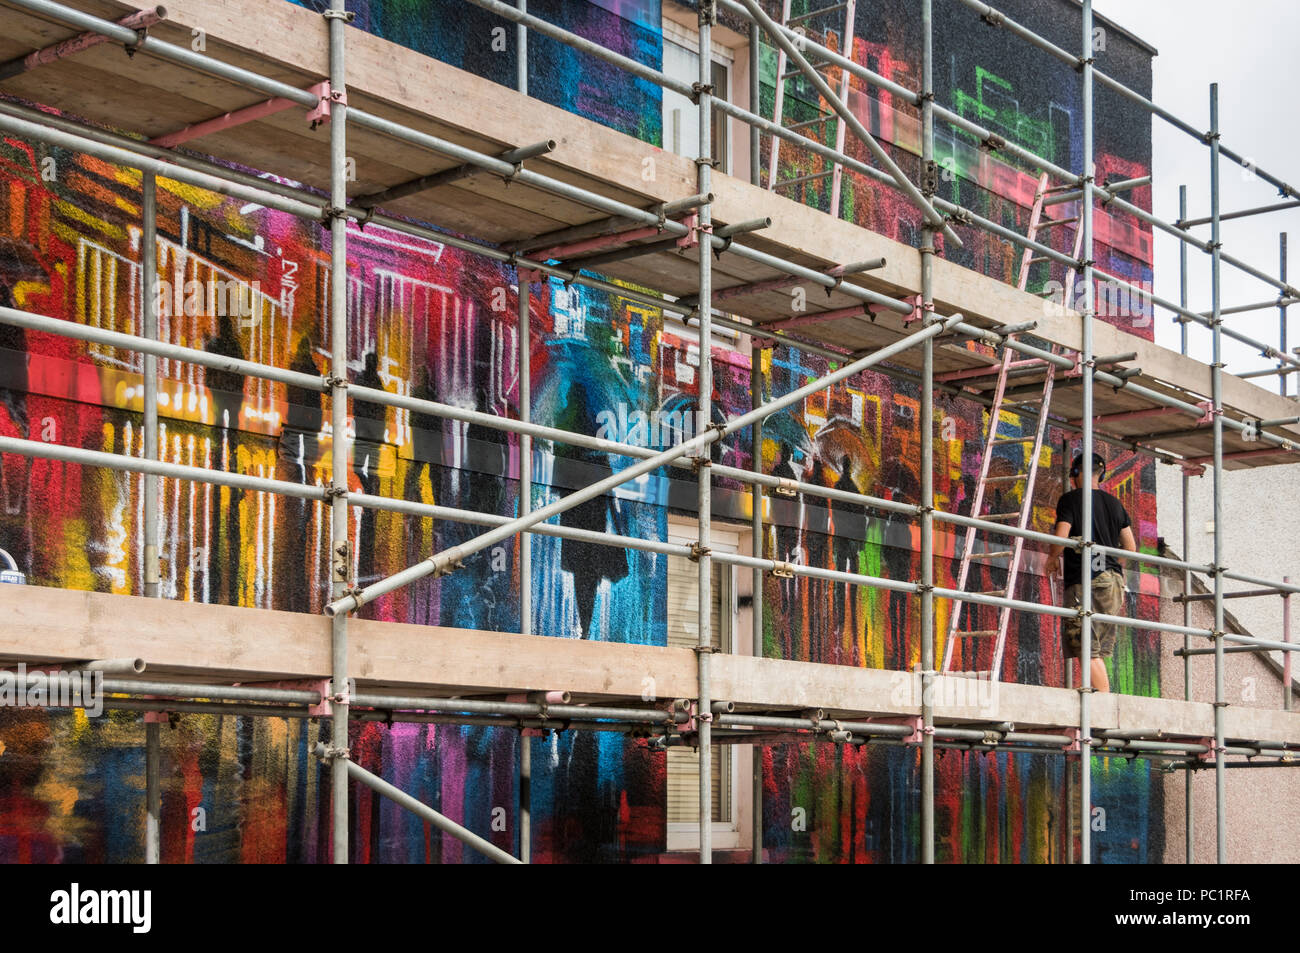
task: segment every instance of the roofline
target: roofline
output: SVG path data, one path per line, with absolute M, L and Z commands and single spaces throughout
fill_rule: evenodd
M 1102 23 L 1109 29 L 1113 30 L 1148 52 L 1154 57 L 1159 55 L 1158 50 L 1148 42 L 1114 21 L 1094 10 L 1093 15 L 1094 21 Z M 1068 0 L 1078 9 L 1082 10 L 1082 0 Z

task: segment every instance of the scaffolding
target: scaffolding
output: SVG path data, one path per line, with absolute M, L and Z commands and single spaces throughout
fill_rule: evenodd
M 1228 413 L 1221 346 L 1228 336 L 1278 362 L 1276 373 L 1282 397 L 1300 359 L 1286 350 L 1286 308 L 1300 299 L 1284 273 L 1277 279 L 1221 250 L 1221 221 L 1296 206 L 1296 201 L 1224 214 L 1219 208 L 1219 165 L 1249 162 L 1220 143 L 1216 86 L 1210 87 L 1210 128 L 1201 131 L 1095 68 L 1091 0 L 1082 0 L 1080 52 L 1064 50 L 978 0 L 959 0 L 989 24 L 1021 38 L 1080 73 L 1083 161 L 1077 172 L 1059 167 L 935 102 L 932 0 L 919 0 L 924 47 L 920 90 L 905 88 L 771 18 L 756 0 L 703 0 L 698 4 L 699 82 L 687 84 L 498 0 L 466 0 L 517 25 L 518 93 L 527 96 L 527 32 L 535 31 L 693 100 L 699 121 L 694 194 L 644 207 L 528 167 L 557 148 L 552 138 L 490 154 L 350 103 L 345 58 L 351 16 L 337 0 L 324 12 L 329 76 L 305 89 L 241 65 L 158 38 L 168 12 L 142 9 L 114 22 L 56 0 L 1 0 L 40 27 L 75 32 L 0 67 L 8 80 L 103 44 L 270 98 L 152 139 L 119 133 L 9 101 L 0 102 L 0 132 L 84 153 L 143 172 L 143 275 L 156 274 L 156 178 L 161 176 L 323 224 L 330 230 L 330 370 L 320 377 L 159 340 L 155 297 L 145 293 L 139 336 L 0 307 L 0 322 L 144 355 L 144 457 L 2 437 L 0 451 L 145 475 L 145 597 L 160 598 L 158 480 L 162 477 L 325 502 L 331 513 L 330 677 L 272 687 L 218 683 L 221 677 L 144 679 L 146 659 L 110 659 L 83 663 L 104 674 L 105 708 L 145 712 L 147 862 L 160 861 L 160 722 L 168 711 L 331 719 L 331 740 L 313 748 L 331 774 L 333 862 L 347 863 L 349 780 L 370 787 L 499 863 L 530 861 L 529 732 L 544 728 L 649 735 L 660 749 L 685 744 L 699 750 L 699 862 L 712 862 L 710 750 L 716 745 L 814 741 L 845 745 L 904 745 L 919 748 L 921 861 L 934 863 L 935 749 L 1059 753 L 1079 763 L 1079 863 L 1090 863 L 1091 758 L 1115 753 L 1215 772 L 1217 860 L 1227 861 L 1225 769 L 1244 756 L 1254 765 L 1295 765 L 1300 735 L 1235 737 L 1227 729 L 1223 677 L 1225 652 L 1284 652 L 1284 709 L 1291 709 L 1290 622 L 1279 641 L 1225 632 L 1224 599 L 1248 595 L 1281 596 L 1286 620 L 1295 585 L 1231 572 L 1221 564 L 1223 468 L 1293 462 L 1300 447 L 1299 417 Z M 1097 613 L 1085 585 L 1078 610 L 935 585 L 935 524 L 981 531 L 1095 555 L 1127 556 L 1092 539 L 1091 496 L 1084 493 L 1080 542 L 934 506 L 934 397 L 940 390 L 988 407 L 997 404 L 964 381 L 997 372 L 994 360 L 966 347 L 942 351 L 956 382 L 937 378 L 939 345 L 972 341 L 1019 353 L 1027 369 L 1079 378 L 1078 419 L 1062 414 L 1043 423 L 1079 435 L 1085 460 L 1101 440 L 1183 468 L 1185 502 L 1189 476 L 1209 468 L 1213 480 L 1214 558 L 1209 565 L 1145 553 L 1135 561 L 1183 572 L 1182 625 Z M 700 570 L 694 691 L 662 704 L 590 703 L 548 685 L 503 699 L 358 689 L 347 658 L 359 608 L 416 580 L 453 572 L 473 555 L 517 536 L 520 547 L 520 636 L 532 635 L 530 535 L 534 533 L 692 559 Z M 1182 636 L 1185 672 L 1196 653 L 1215 657 L 1213 736 L 1180 739 L 1159 729 L 1097 729 L 1089 666 L 1081 664 L 1075 716 L 1026 731 L 1005 720 L 944 724 L 933 694 L 946 676 L 936 669 L 935 599 L 1080 620 L 1083 659 L 1090 658 L 1094 623 L 1111 623 Z M 521 401 L 517 420 L 364 386 L 348 381 L 348 225 L 373 223 L 480 255 L 517 271 Z M 834 702 L 758 707 L 716 692 L 710 615 L 713 561 L 753 571 L 755 657 L 762 659 L 762 580 L 770 574 L 913 594 L 920 600 L 919 705 L 887 713 Z M 531 422 L 530 288 L 548 277 L 599 290 L 680 316 L 698 328 L 700 351 L 697 434 L 662 452 Z M 853 173 L 905 195 L 924 219 L 915 295 L 872 282 L 885 259 L 813 267 L 738 239 L 772 236 L 783 224 L 769 216 L 716 226 L 711 126 L 716 114 L 749 126 L 752 187 L 759 189 L 759 136 L 763 133 L 826 159 L 836 178 Z M 332 481 L 322 487 L 163 461 L 158 446 L 157 362 L 161 357 L 329 395 Z M 915 505 L 762 473 L 763 422 L 769 416 L 870 367 L 919 385 L 921 499 Z M 349 491 L 348 398 L 510 433 L 519 437 L 520 511 L 514 518 Z M 353 719 L 503 726 L 520 730 L 520 856 L 514 857 L 349 760 L 348 725 Z M 1210 150 L 1210 217 L 1187 220 L 1184 188 L 1179 222 L 1165 223 L 1121 196 L 1144 181 L 1097 183 L 1093 163 L 1093 90 L 1102 85 L 1187 133 Z M 1050 328 L 997 322 L 936 303 L 937 236 L 960 248 L 956 224 L 985 231 L 1080 273 L 1083 306 Z M 764 493 L 835 501 L 904 516 L 919 524 L 920 579 L 911 582 L 763 558 Z M 934 148 L 936 119 L 1031 165 L 1055 182 L 1049 204 L 1080 203 L 1076 258 L 938 197 Z M 576 225 L 509 244 L 460 237 L 383 208 L 483 172 L 586 211 Z M 1184 324 L 1199 323 L 1213 333 L 1208 399 L 1130 364 L 1133 354 L 1097 354 L 1095 279 L 1132 291 Z M 293 108 L 329 125 L 328 194 L 230 168 L 175 148 Z M 550 524 L 548 519 L 668 465 L 690 468 L 697 479 L 698 537 L 691 546 Z M 350 511 L 356 507 L 480 525 L 486 531 L 363 588 L 351 579 Z M 1093 212 L 1096 201 L 1180 239 L 1184 289 L 1177 305 L 1095 268 Z M 837 143 L 827 146 L 757 112 L 759 37 L 806 77 L 838 120 Z M 920 110 L 922 183 L 912 183 L 844 101 L 850 74 Z M 532 440 L 550 441 L 633 459 L 631 466 L 534 510 Z M 349 195 L 348 142 L 354 128 L 453 164 L 443 171 Z M 718 423 L 712 408 L 712 328 L 733 329 L 750 337 L 751 411 Z M 745 20 L 750 33 L 750 110 L 714 97 L 710 36 L 720 7 Z M 751 488 L 753 555 L 722 552 L 711 545 L 712 490 L 716 478 L 731 478 Z M 760 355 L 778 343 L 830 358 L 840 366 L 810 383 L 763 402 Z M 800 318 L 774 316 L 757 296 L 798 283 L 826 288 L 826 305 Z M 1226 263 L 1277 289 L 1277 301 L 1222 308 L 1219 273 Z M 623 267 L 663 253 L 675 256 L 679 272 L 657 294 L 614 283 Z M 1186 247 L 1211 255 L 1212 310 L 1202 315 L 1187 308 Z M 1278 349 L 1224 325 L 1225 315 L 1277 306 L 1282 319 Z M 751 427 L 753 471 L 714 461 L 712 446 Z M 1213 629 L 1192 626 L 1192 572 L 1213 576 Z M 714 259 L 743 261 L 751 279 L 715 288 Z M 1022 332 L 1055 333 L 1074 321 L 1078 337 L 1045 349 L 1018 340 Z M 1142 434 L 1143 420 L 1170 414 L 1192 417 L 1196 428 Z M 70 675 L 32 671 L 26 682 L 81 695 Z M 867 147 L 880 169 L 844 152 L 844 129 Z M 752 860 L 762 862 L 762 811 L 753 812 Z M 1300 197 L 1284 180 L 1250 166 L 1288 200 Z M 817 70 L 828 64 L 845 72 L 838 93 Z M 1248 593 L 1225 593 L 1228 579 L 1261 587 Z M 1191 773 L 1187 770 L 1188 861 L 1191 857 Z M 314 16 L 286 3 L 274 16 Z M 754 798 L 762 801 L 761 764 L 755 764 Z M 1212 228 L 1208 242 L 1189 233 L 1204 223 Z M 846 320 L 870 338 L 851 342 Z M 1190 519 L 1184 502 L 1184 557 Z

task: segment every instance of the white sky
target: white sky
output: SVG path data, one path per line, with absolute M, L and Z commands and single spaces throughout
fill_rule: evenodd
M 1300 87 L 1300 4 L 1289 0 L 1094 0 L 1094 10 L 1136 35 L 1160 51 L 1153 61 L 1154 102 L 1199 129 L 1209 129 L 1209 83 L 1218 82 L 1221 142 L 1288 184 L 1300 188 L 1300 106 L 1295 98 Z M 1209 215 L 1209 150 L 1160 118 L 1153 119 L 1153 206 L 1155 215 L 1170 223 L 1178 218 L 1178 186 L 1188 185 L 1188 218 Z M 1278 232 L 1290 232 L 1289 283 L 1300 287 L 1300 208 L 1221 223 L 1223 250 L 1276 277 L 1279 263 Z M 1274 187 L 1225 159 L 1220 169 L 1220 210 L 1224 212 L 1283 202 Z M 1156 230 L 1155 294 L 1177 303 L 1179 299 L 1179 241 Z M 1224 264 L 1221 301 L 1224 307 L 1276 299 L 1276 289 Z M 1207 312 L 1211 306 L 1209 255 L 1189 246 L 1188 308 Z M 1226 325 L 1276 347 L 1280 325 L 1276 307 L 1227 317 Z M 1229 373 L 1275 365 L 1247 346 L 1225 339 L 1224 357 Z M 1179 348 L 1179 331 L 1168 310 L 1155 309 L 1157 340 L 1166 347 Z M 1210 360 L 1210 331 L 1191 325 L 1189 352 L 1201 360 Z M 1288 349 L 1300 346 L 1300 304 L 1289 309 Z M 1278 378 L 1256 378 L 1256 382 L 1276 393 Z M 1195 236 L 1208 241 L 1209 225 L 1192 229 Z M 1300 375 L 1292 375 L 1288 393 L 1295 394 Z M 1105 53 L 1098 53 L 1098 68 L 1105 69 Z

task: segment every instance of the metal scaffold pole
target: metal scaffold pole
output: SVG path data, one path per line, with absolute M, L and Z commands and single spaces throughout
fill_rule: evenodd
M 158 338 L 158 320 L 156 286 L 157 267 L 156 196 L 156 179 L 152 172 L 143 172 L 142 177 L 141 293 L 143 336 L 151 340 Z M 161 844 L 161 752 L 160 724 L 145 715 L 146 795 L 145 864 L 160 864 Z M 144 512 L 143 576 L 145 597 L 160 597 L 159 558 L 159 476 L 145 473 L 143 480 Z M 150 461 L 159 461 L 159 439 L 157 357 L 151 354 L 143 354 L 143 456 Z
M 516 26 L 517 68 L 516 86 L 519 93 L 528 95 L 528 33 L 527 26 L 519 22 Z M 516 6 L 521 13 L 527 13 L 527 0 L 516 0 Z
M 531 368 L 530 283 L 521 276 L 518 281 L 519 391 L 519 415 L 522 422 L 531 422 Z M 531 736 L 521 731 L 519 742 L 519 855 L 524 863 L 530 863 L 531 843 Z M 520 565 L 519 597 L 520 633 L 524 635 L 532 634 L 532 609 L 531 534 L 521 534 L 518 541 Z M 532 479 L 532 437 L 522 433 L 519 437 L 520 459 L 519 513 L 522 517 L 531 511 Z
M 1189 865 L 1194 863 L 1194 823 L 1193 772 L 1188 771 L 1184 778 L 1185 816 L 1185 859 Z M 1190 560 L 1190 523 L 1189 504 L 1190 476 L 1185 468 L 1182 474 L 1182 559 Z M 1188 307 L 1188 280 L 1187 243 L 1180 243 L 1180 307 Z M 1191 656 L 1185 653 L 1191 648 L 1191 637 L 1184 633 L 1183 643 L 1184 655 L 1183 660 L 1184 700 L 1191 701 Z M 1187 600 L 1192 584 L 1191 570 L 1184 568 L 1182 574 L 1183 598 L 1183 625 L 1191 627 L 1191 603 Z M 1179 185 L 1179 210 L 1180 220 L 1185 219 L 1187 214 L 1187 185 Z M 1184 319 L 1180 324 L 1180 352 L 1186 356 L 1188 348 L 1188 323 Z
M 698 644 L 696 648 L 698 665 L 698 699 L 697 720 L 699 767 L 699 851 L 701 864 L 712 864 L 712 810 L 711 739 L 712 704 L 710 678 L 710 662 L 713 649 L 711 624 L 712 584 L 710 551 L 711 539 L 711 477 L 712 443 L 699 447 L 698 510 Z M 711 264 L 711 202 L 707 200 L 698 207 L 698 290 L 699 384 L 697 433 L 706 432 L 711 426 L 713 380 L 711 346 L 712 283 Z M 700 0 L 698 10 L 699 43 L 697 194 L 710 196 L 712 161 L 712 136 L 711 35 L 716 12 L 713 0 Z
M 934 714 L 933 691 L 935 662 L 933 514 L 934 440 L 934 339 L 929 337 L 924 340 L 919 412 L 921 489 L 920 544 L 921 582 L 920 604 L 922 693 L 921 786 L 921 859 L 923 864 L 934 864 Z M 937 185 L 937 177 L 931 174 L 934 160 L 933 95 L 933 43 L 932 0 L 922 0 L 922 26 L 923 48 L 921 118 L 922 122 L 922 156 L 924 197 L 929 201 L 934 193 L 926 185 Z M 928 323 L 933 317 L 933 263 L 936 228 L 926 220 L 923 224 L 920 252 L 921 274 L 921 299 L 919 305 L 922 320 Z
M 1224 588 L 1222 540 L 1223 394 L 1222 390 L 1221 277 L 1221 257 L 1219 175 L 1220 155 L 1218 101 L 1218 83 L 1210 85 L 1210 123 L 1209 138 L 1211 167 L 1210 184 L 1211 217 L 1212 347 L 1211 377 L 1213 428 L 1213 530 L 1215 685 L 1214 715 L 1215 745 L 1216 856 L 1218 864 L 1226 863 L 1226 780 L 1224 750 L 1224 637 Z
M 1080 589 L 1081 625 L 1079 711 L 1080 761 L 1080 864 L 1091 863 L 1091 770 L 1092 762 L 1090 718 L 1092 627 L 1092 596 L 1090 578 L 1093 555 L 1093 503 L 1091 485 L 1094 415 L 1094 378 L 1093 327 L 1095 300 L 1093 277 L 1093 196 L 1094 174 L 1093 141 L 1093 21 L 1091 0 L 1082 0 L 1082 130 L 1081 265 L 1080 273 L 1083 284 L 1082 315 L 1082 348 L 1079 359 L 1082 369 L 1082 423 L 1083 487 L 1081 513 L 1082 544 Z
M 330 365 L 331 440 L 331 538 L 332 596 L 336 600 L 345 596 L 350 586 L 352 560 L 349 540 L 348 471 L 350 448 L 347 426 L 348 377 L 347 362 L 347 313 L 348 291 L 347 268 L 347 218 L 340 212 L 347 204 L 346 179 L 346 118 L 345 23 L 344 0 L 333 0 L 326 15 L 328 28 L 331 111 L 330 124 L 331 235 L 329 313 L 331 356 Z M 329 764 L 331 773 L 332 857 L 334 864 L 348 864 L 349 831 L 348 630 L 346 613 L 331 617 L 332 675 L 332 729 Z
M 761 97 L 760 76 L 761 65 L 760 32 L 757 23 L 751 22 L 749 26 L 748 68 L 749 72 L 749 111 L 755 114 L 759 114 Z M 750 184 L 756 187 L 760 186 L 761 169 L 760 152 L 760 128 L 755 124 L 747 124 L 750 144 Z
M 763 760 L 761 748 L 754 749 L 752 777 L 752 830 L 751 857 L 752 863 L 761 864 L 763 847 Z M 764 571 L 756 566 L 752 573 L 752 653 L 755 658 L 764 658 Z M 762 485 L 756 481 L 751 486 L 751 555 L 762 559 L 764 547 L 764 501 Z M 751 410 L 757 410 L 763 403 L 763 349 L 754 343 L 751 347 L 750 379 L 751 399 Z M 761 419 L 754 421 L 751 433 L 752 469 L 760 474 L 763 470 L 763 423 Z M 756 172 L 753 184 L 757 184 Z
M 531 423 L 531 284 L 523 269 L 519 269 L 517 275 L 519 371 L 518 388 L 519 420 L 525 424 Z M 520 730 L 519 738 L 519 857 L 524 864 L 531 863 L 531 812 L 532 738 L 527 730 Z M 521 534 L 518 540 L 520 570 L 519 591 L 520 634 L 532 634 L 532 597 L 531 534 Z M 532 439 L 529 434 L 519 433 L 519 515 L 526 515 L 532 510 Z M 527 27 L 520 23 L 517 27 L 517 86 L 520 93 L 528 95 Z M 516 0 L 519 10 L 526 13 L 526 0 Z
M 1282 679 L 1282 699 L 1283 711 L 1292 711 L 1292 656 L 1290 652 L 1284 652 Z M 1290 612 L 1291 594 L 1284 591 L 1281 595 L 1282 609 L 1282 623 L 1283 643 L 1291 643 L 1291 617 Z M 1289 583 L 1290 576 L 1283 576 L 1283 583 Z
M 763 853 L 763 760 L 761 747 L 756 746 L 753 752 L 751 822 L 751 862 L 761 865 Z M 764 572 L 756 567 L 752 574 L 752 652 L 755 659 L 764 657 Z M 749 110 L 759 112 L 760 88 L 760 34 L 758 24 L 750 22 L 749 31 Z M 751 485 L 751 556 L 762 558 L 764 546 L 763 512 L 764 500 L 761 483 L 756 482 Z M 750 370 L 751 411 L 761 407 L 763 400 L 763 349 L 751 339 Z M 755 420 L 751 432 L 751 469 L 757 473 L 763 473 L 763 421 Z M 750 125 L 750 184 L 760 187 L 760 129 L 755 125 Z
M 1284 295 L 1280 295 L 1278 308 L 1279 312 L 1279 352 L 1283 355 L 1287 354 L 1288 342 L 1287 311 L 1289 299 Z M 1287 233 L 1282 231 L 1279 235 L 1279 277 L 1284 286 L 1287 281 Z M 1286 374 L 1279 373 L 1279 393 L 1285 397 L 1288 393 L 1288 379 Z

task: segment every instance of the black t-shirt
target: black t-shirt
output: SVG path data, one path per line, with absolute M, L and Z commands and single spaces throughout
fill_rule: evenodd
M 1118 548 L 1121 544 L 1120 533 L 1125 528 L 1131 526 L 1130 518 L 1118 499 L 1106 491 L 1094 488 L 1092 500 L 1092 539 L 1102 545 Z M 1081 537 L 1083 490 L 1071 490 L 1060 497 L 1057 506 L 1057 521 L 1071 524 L 1071 537 Z M 1077 584 L 1082 581 L 1081 556 L 1078 550 L 1066 549 L 1063 555 L 1064 577 L 1066 585 Z M 1099 553 L 1093 560 L 1091 579 L 1105 571 L 1121 571 L 1121 566 L 1117 558 L 1108 553 L 1104 558 Z

